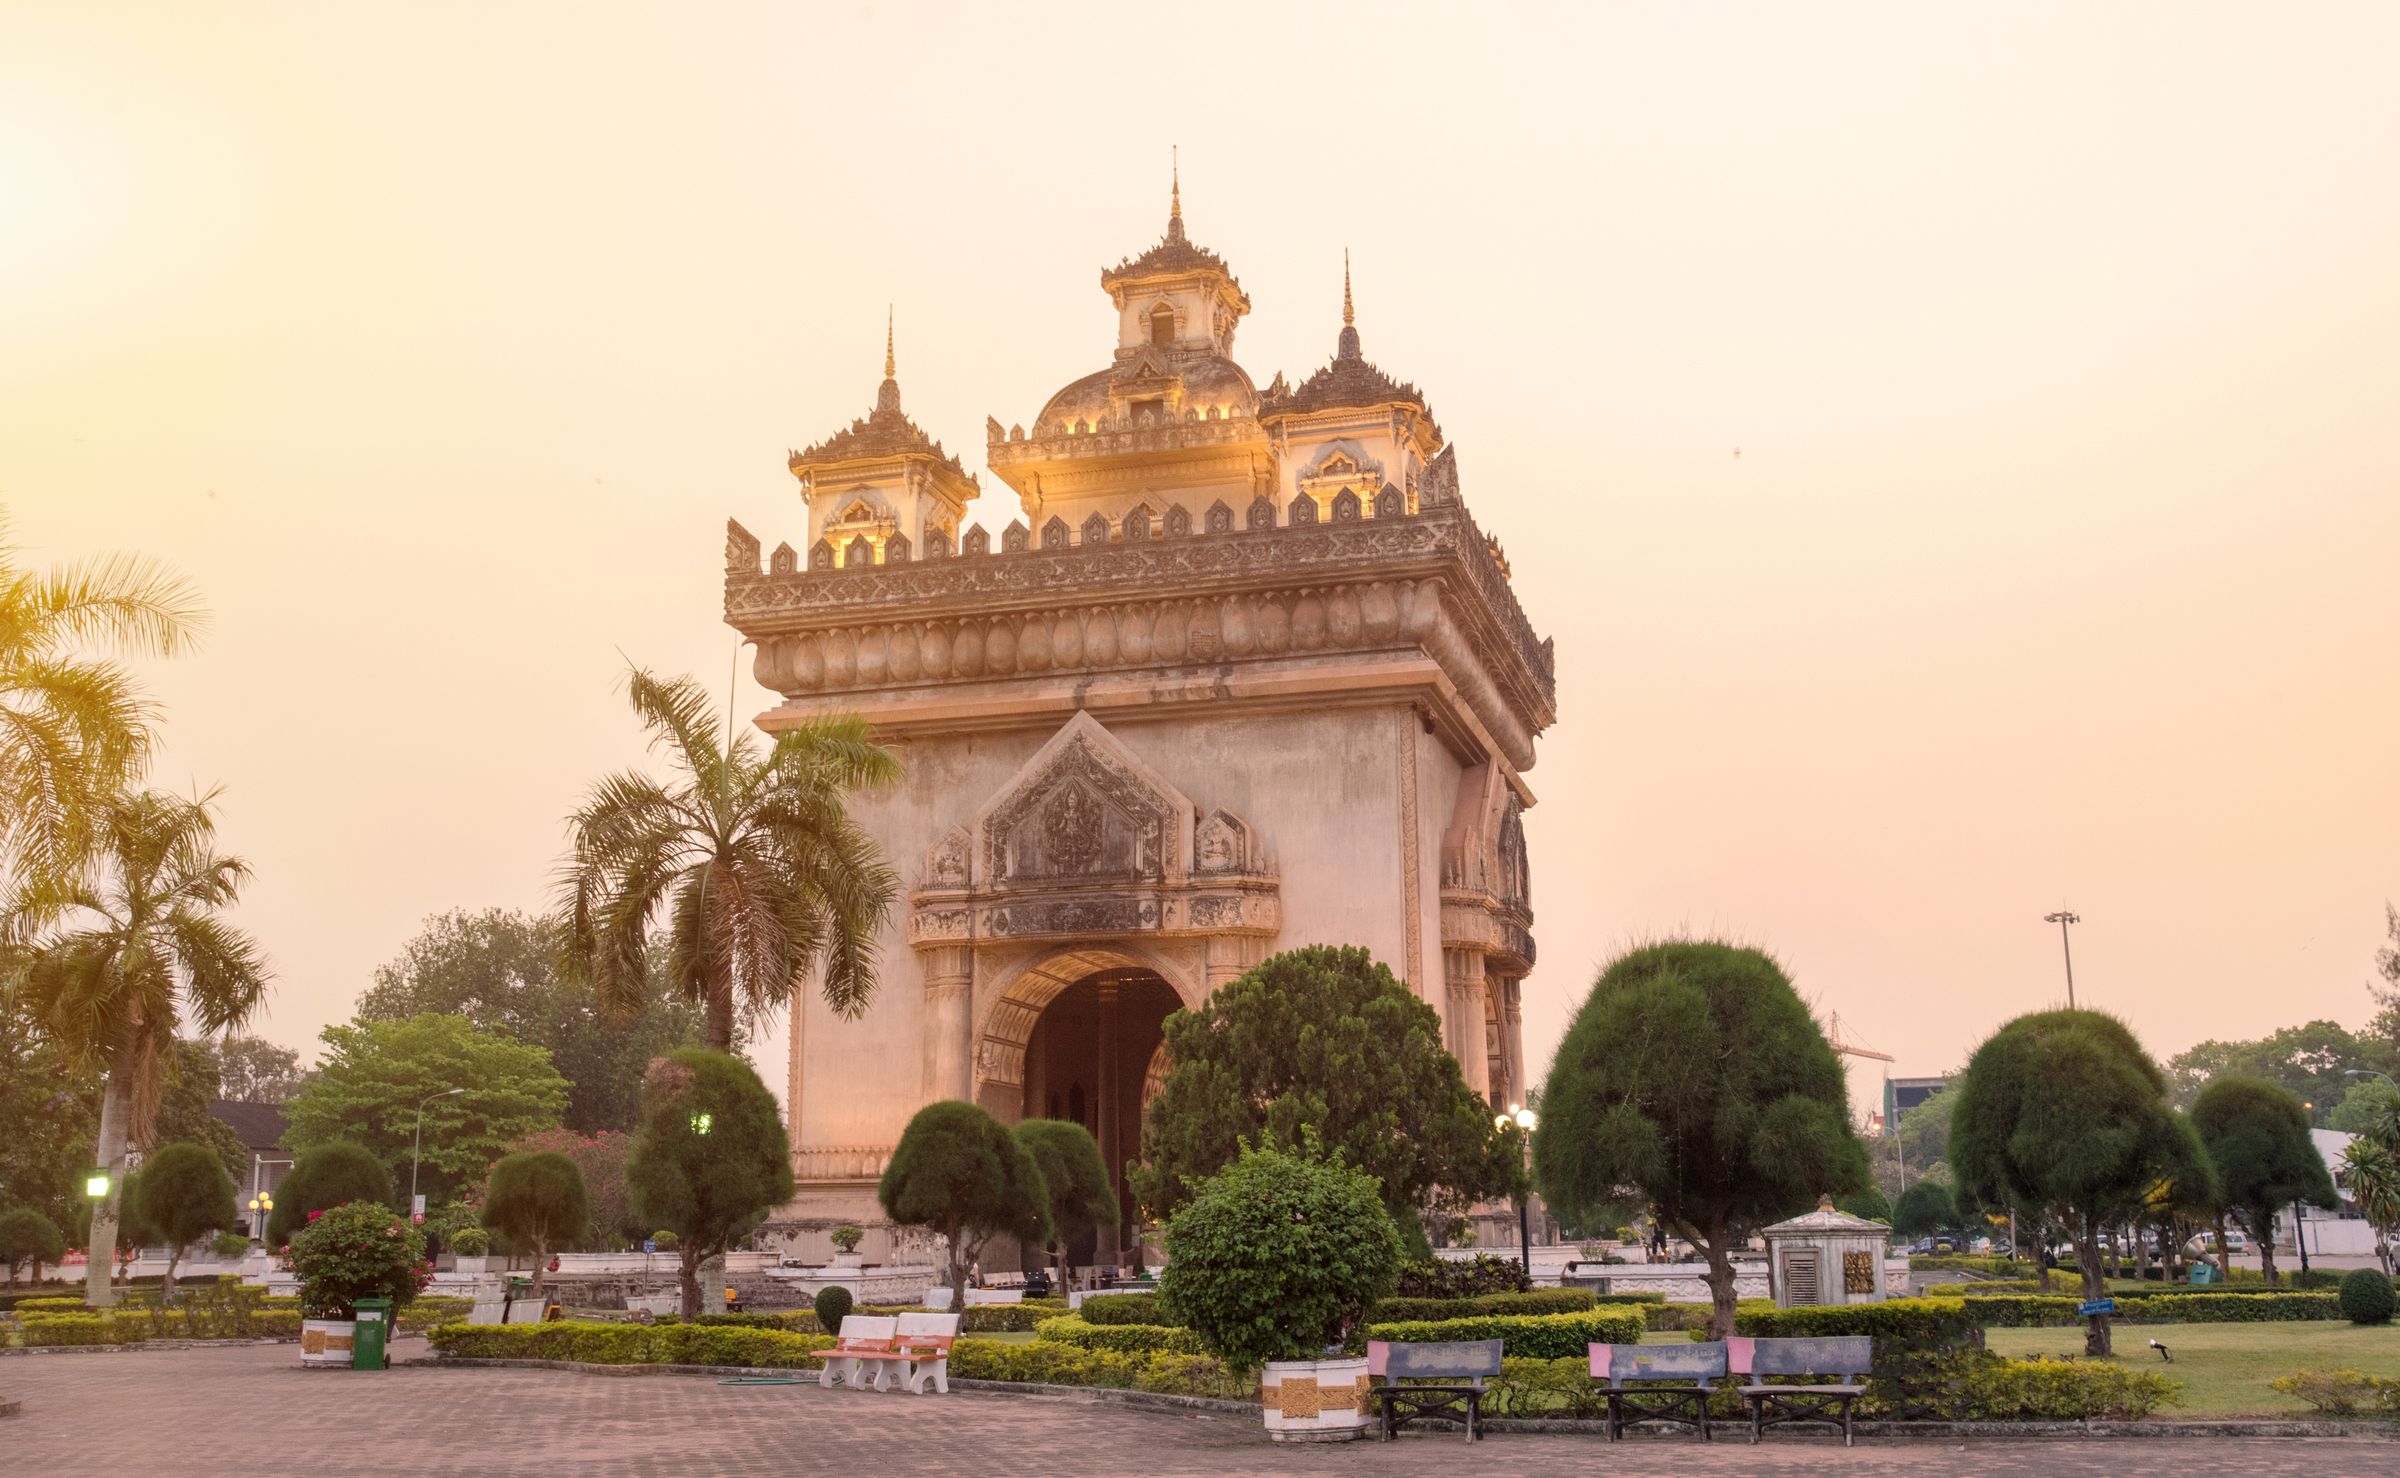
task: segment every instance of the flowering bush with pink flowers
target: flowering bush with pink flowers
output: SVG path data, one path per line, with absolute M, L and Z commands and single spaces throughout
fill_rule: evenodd
M 311 1215 L 308 1225 L 292 1239 L 292 1265 L 302 1284 L 301 1302 L 305 1318 L 344 1319 L 355 1317 L 355 1300 L 370 1297 L 391 1297 L 395 1313 L 413 1300 L 432 1278 L 420 1232 L 378 1202 L 359 1201 Z

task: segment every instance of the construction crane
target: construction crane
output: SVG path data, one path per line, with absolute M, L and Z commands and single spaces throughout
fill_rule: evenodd
M 1888 1062 L 1896 1062 L 1895 1056 L 1848 1043 L 1844 1041 L 1842 1020 L 1837 1011 L 1831 1015 L 1828 1033 L 1828 1043 L 1836 1053 Z

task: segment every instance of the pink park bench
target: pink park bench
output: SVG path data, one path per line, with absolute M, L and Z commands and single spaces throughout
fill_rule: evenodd
M 820 1386 L 830 1388 L 837 1378 L 852 1389 L 866 1387 L 865 1368 L 874 1367 L 873 1390 L 886 1391 L 896 1384 L 915 1394 L 923 1394 L 929 1381 L 939 1393 L 947 1394 L 947 1361 L 961 1320 L 959 1314 L 913 1313 L 892 1316 L 845 1315 L 836 1344 L 824 1352 Z

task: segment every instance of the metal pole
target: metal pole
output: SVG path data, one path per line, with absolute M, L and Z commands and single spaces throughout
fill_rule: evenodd
M 1524 1270 L 1530 1278 L 1530 1253 L 1528 1203 L 1527 1198 L 1521 1197 L 1517 1199 L 1520 1216 L 1520 1241 L 1521 1263 Z
M 2075 993 L 2072 971 L 2071 944 L 2069 937 L 2069 925 L 2080 921 L 2079 915 L 2063 910 L 2046 916 L 2045 922 L 2056 922 L 2060 925 L 2062 934 L 2062 951 L 2064 955 L 2070 1010 L 2076 1009 Z

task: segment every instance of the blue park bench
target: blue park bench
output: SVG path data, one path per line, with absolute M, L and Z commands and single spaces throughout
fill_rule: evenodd
M 1457 1417 L 1462 1406 L 1468 1442 L 1479 1441 L 1480 1404 L 1486 1380 L 1502 1373 L 1503 1340 L 1445 1343 L 1368 1343 L 1369 1377 L 1378 1381 L 1371 1389 L 1380 1404 L 1381 1438 L 1394 1441 L 1401 1426 L 1422 1416 Z M 1400 1385 L 1403 1380 L 1419 1381 L 1414 1385 Z
M 1751 1442 L 1758 1442 L 1766 1426 L 1794 1422 L 1820 1422 L 1840 1425 L 1846 1446 L 1853 1444 L 1852 1403 L 1867 1389 L 1856 1379 L 1871 1373 L 1873 1365 L 1873 1340 L 1866 1336 L 1760 1339 L 1753 1340 L 1749 1372 L 1752 1382 L 1739 1388 L 1750 1407 Z M 1839 1376 L 1839 1383 L 1766 1384 L 1766 1376 L 1815 1378 Z
M 1729 1376 L 1728 1347 L 1723 1341 L 1674 1345 L 1631 1345 L 1594 1343 L 1589 1346 L 1590 1374 L 1608 1386 L 1608 1432 L 1611 1442 L 1618 1440 L 1629 1421 L 1657 1420 L 1696 1427 L 1703 1441 L 1710 1440 L 1707 1405 L 1713 1382 Z M 1628 1381 L 1645 1383 L 1628 1387 Z

